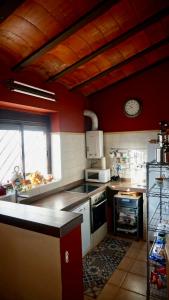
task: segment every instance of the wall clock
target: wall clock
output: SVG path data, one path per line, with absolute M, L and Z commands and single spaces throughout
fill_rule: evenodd
M 128 99 L 124 104 L 124 112 L 127 117 L 136 117 L 141 113 L 142 107 L 141 102 L 137 99 Z

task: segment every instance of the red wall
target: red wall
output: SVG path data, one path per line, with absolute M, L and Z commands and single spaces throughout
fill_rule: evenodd
M 94 111 L 98 115 L 99 121 L 99 128 L 106 132 L 126 131 L 139 130 L 148 130 L 159 129 L 158 121 L 163 120 L 169 120 L 169 76 L 168 72 L 169 68 L 169 63 L 166 63 L 152 69 L 134 77 L 106 89 L 94 95 L 89 97 L 90 109 Z M 141 115 L 135 118 L 129 118 L 124 115 L 123 111 L 123 107 L 124 101 L 130 98 L 134 98 L 135 97 L 141 100 L 143 107 Z
M 5 74 L 1 80 L 2 72 L 0 78 L 0 108 L 13 109 L 21 111 L 27 111 L 35 113 L 48 114 L 52 113 L 52 131 L 73 132 L 84 132 L 84 121 L 83 112 L 85 108 L 86 104 L 86 98 L 81 95 L 74 92 L 69 92 L 64 86 L 60 84 L 55 82 L 51 83 L 44 83 L 40 77 L 36 74 L 34 75 L 27 73 L 23 73 L 14 74 Z M 45 89 L 56 92 L 57 101 L 55 102 L 44 100 L 30 96 L 25 95 L 10 91 L 6 88 L 5 84 L 5 80 L 10 78 L 14 78 L 19 81 L 30 84 Z

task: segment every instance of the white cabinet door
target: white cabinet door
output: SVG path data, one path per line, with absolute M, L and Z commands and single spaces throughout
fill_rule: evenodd
M 82 247 L 82 256 L 84 256 L 90 249 L 90 208 L 89 201 L 86 202 L 78 207 L 72 210 L 72 212 L 79 213 L 83 214 L 83 223 L 81 225 L 81 229 Z
M 83 205 L 83 222 L 81 227 L 82 235 L 82 255 L 84 256 L 90 249 L 90 210 L 89 201 L 87 202 Z

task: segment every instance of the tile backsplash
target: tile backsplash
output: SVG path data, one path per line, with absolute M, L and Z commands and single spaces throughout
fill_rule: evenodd
M 132 182 L 139 181 L 145 181 L 146 175 L 146 165 L 148 153 L 148 141 L 151 139 L 156 139 L 158 131 L 141 131 L 135 132 L 134 131 L 130 132 L 104 133 L 104 140 L 105 154 L 107 163 L 107 167 L 111 169 L 112 176 L 116 176 L 118 175 L 122 178 L 131 178 Z
M 59 166 L 59 163 L 53 159 L 53 170 L 55 170 L 56 176 L 58 172 L 56 172 L 58 166 L 59 167 L 61 168 L 61 178 L 59 182 L 58 181 L 58 186 L 61 186 L 72 182 L 77 180 L 84 179 L 84 169 L 86 168 L 87 162 L 85 150 L 85 133 L 60 133 L 60 160 L 61 164 Z M 56 153 L 53 153 L 53 158 L 55 154 Z M 51 135 L 55 135 L 55 132 L 54 134 Z

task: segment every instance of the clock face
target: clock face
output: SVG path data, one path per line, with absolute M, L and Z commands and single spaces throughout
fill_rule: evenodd
M 130 99 L 126 101 L 124 105 L 124 110 L 125 114 L 129 117 L 135 117 L 139 115 L 141 111 L 141 104 L 139 100 L 134 99 Z

